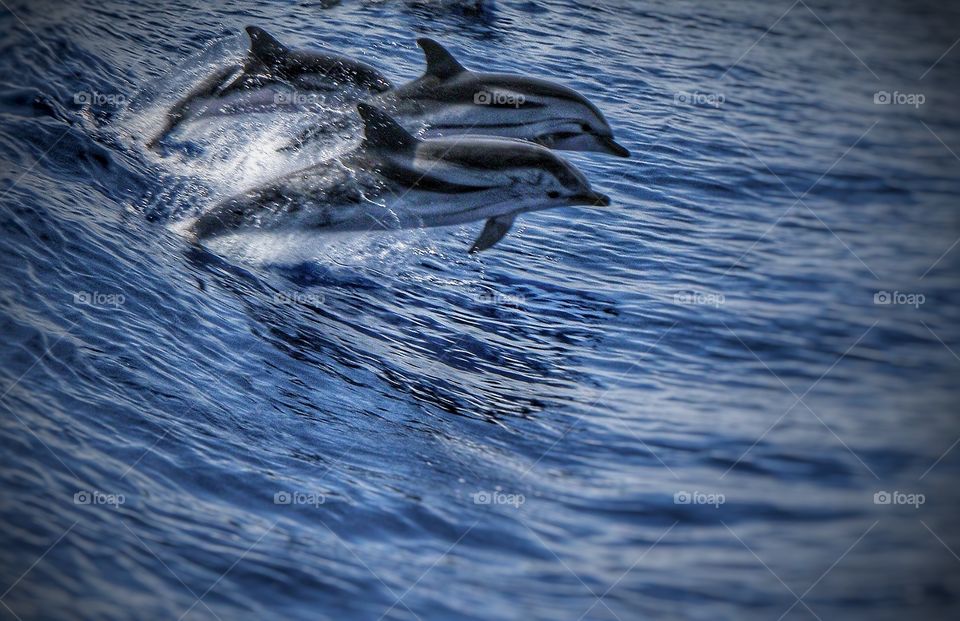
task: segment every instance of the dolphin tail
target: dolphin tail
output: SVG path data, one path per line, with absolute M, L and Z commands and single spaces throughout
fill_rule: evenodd
M 476 253 L 491 248 L 504 237 L 505 237 L 514 222 L 515 216 L 511 215 L 505 215 L 488 219 L 482 231 L 469 250 L 469 253 Z

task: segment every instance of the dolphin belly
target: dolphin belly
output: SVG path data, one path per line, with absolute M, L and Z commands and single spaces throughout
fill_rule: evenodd
M 329 232 L 365 231 L 442 227 L 463 224 L 500 215 L 506 210 L 524 207 L 511 202 L 507 195 L 493 196 L 489 191 L 475 195 L 453 195 L 446 193 L 397 187 L 374 196 L 365 195 L 357 188 L 348 196 L 333 197 L 327 193 L 300 196 L 291 188 L 272 187 L 229 199 L 198 217 L 187 226 L 190 236 L 200 241 L 226 234 L 248 231 L 306 231 Z

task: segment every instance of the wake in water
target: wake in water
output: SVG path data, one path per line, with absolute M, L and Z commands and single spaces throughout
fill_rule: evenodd
M 139 103 L 125 112 L 119 123 L 121 134 L 144 151 L 144 156 L 155 161 L 172 174 L 197 178 L 210 187 L 213 194 L 223 196 L 266 179 L 331 158 L 341 149 L 348 147 L 356 133 L 347 119 L 346 106 L 360 95 L 334 78 L 323 84 L 320 75 L 300 76 L 297 82 L 288 81 L 282 76 L 273 77 L 265 74 L 260 57 L 268 54 L 251 34 L 250 49 L 243 53 L 239 38 L 233 37 L 218 42 L 186 61 L 178 71 L 146 87 L 134 100 Z M 329 139 L 312 141 L 311 149 L 286 150 L 282 148 L 308 129 Z M 330 63 L 340 62 L 333 55 L 314 55 L 305 60 L 319 58 Z

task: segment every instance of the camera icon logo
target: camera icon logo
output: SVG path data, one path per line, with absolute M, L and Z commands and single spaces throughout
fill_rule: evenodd
M 75 292 L 73 295 L 73 299 L 75 304 L 81 304 L 85 305 L 91 303 L 91 297 L 90 293 L 86 292 Z
M 74 504 L 81 505 L 87 505 L 91 504 L 92 498 L 91 494 L 86 491 L 79 491 L 73 495 Z
M 91 103 L 92 99 L 91 94 L 86 92 L 76 92 L 73 97 L 74 103 L 78 105 L 86 105 Z
M 874 103 L 880 105 L 887 105 L 891 103 L 892 99 L 891 94 L 887 91 L 879 91 L 874 94 Z
M 490 92 L 482 90 L 475 93 L 474 98 L 474 103 L 477 105 L 490 105 L 492 102 L 492 96 Z
M 691 494 L 686 491 L 678 491 L 673 496 L 675 504 L 691 504 L 692 498 Z
M 492 497 L 490 493 L 486 491 L 481 491 L 473 494 L 474 504 L 487 505 L 492 503 Z
M 879 291 L 874 294 L 874 304 L 881 305 L 888 305 L 892 303 L 892 297 L 890 292 L 884 291 Z
M 891 494 L 886 491 L 879 491 L 874 494 L 874 504 L 881 505 L 886 505 L 891 504 L 892 498 Z
M 289 492 L 281 491 L 274 494 L 274 504 L 281 505 L 287 505 L 291 504 L 292 500 L 292 496 Z

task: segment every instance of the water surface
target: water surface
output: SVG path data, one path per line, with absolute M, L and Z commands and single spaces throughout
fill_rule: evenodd
M 960 336 L 957 307 L 959 161 L 957 12 L 934 3 L 639 2 L 497 1 L 478 11 L 449 2 L 225 3 L 10 0 L 4 7 L 0 92 L 2 397 L 1 614 L 10 619 L 604 619 L 953 618 L 960 594 L 956 381 Z M 169 227 L 178 213 L 205 207 L 256 172 L 165 162 L 143 151 L 126 121 L 149 87 L 189 70 L 215 44 L 239 53 L 245 24 L 260 24 L 292 44 L 324 48 L 370 61 L 399 84 L 423 71 L 417 35 L 445 42 L 468 67 L 548 76 L 586 93 L 606 114 L 632 159 L 566 154 L 614 204 L 608 209 L 572 208 L 525 215 L 504 242 L 479 256 L 465 254 L 478 226 L 332 238 L 280 261 L 267 246 L 220 256 L 194 249 Z M 924 95 L 923 105 L 874 103 L 880 92 Z

